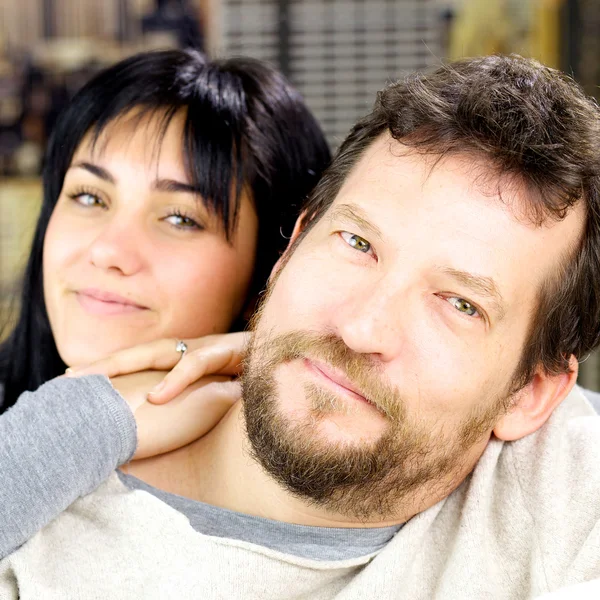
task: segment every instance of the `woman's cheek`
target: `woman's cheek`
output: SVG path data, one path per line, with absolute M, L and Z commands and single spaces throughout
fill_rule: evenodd
M 234 257 L 228 252 L 211 252 L 207 250 L 200 253 L 195 253 L 186 260 L 181 260 L 174 264 L 167 261 L 163 267 L 163 282 L 160 286 L 168 295 L 172 313 L 176 319 L 186 321 L 192 330 L 227 330 L 237 314 L 233 314 L 238 306 L 240 311 L 244 302 L 248 286 L 249 276 L 244 277 L 240 274 Z

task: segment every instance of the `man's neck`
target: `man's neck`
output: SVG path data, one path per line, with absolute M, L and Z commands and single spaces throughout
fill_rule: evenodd
M 299 499 L 284 489 L 267 474 L 251 455 L 243 421 L 241 402 L 237 402 L 212 431 L 195 442 L 179 450 L 154 458 L 130 463 L 125 471 L 160 489 L 206 503 L 249 515 L 303 525 L 327 527 L 381 527 L 401 523 L 413 515 L 400 515 L 396 519 L 366 523 L 313 506 L 307 501 Z

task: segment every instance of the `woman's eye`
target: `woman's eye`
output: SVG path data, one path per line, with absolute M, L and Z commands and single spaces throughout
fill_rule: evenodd
M 340 235 L 345 242 L 351 247 L 364 253 L 369 253 L 372 249 L 371 244 L 365 239 L 357 235 L 350 232 L 345 231 L 341 231 Z
M 479 312 L 477 308 L 465 299 L 457 297 L 450 297 L 446 300 L 460 312 L 468 316 L 479 316 Z
M 181 214 L 174 214 L 165 218 L 165 221 L 176 227 L 180 229 L 202 229 L 200 225 L 195 221 L 191 218 Z
M 79 204 L 85 207 L 90 207 L 99 206 L 105 209 L 106 205 L 98 196 L 90 193 L 85 192 L 72 195 L 71 198 Z

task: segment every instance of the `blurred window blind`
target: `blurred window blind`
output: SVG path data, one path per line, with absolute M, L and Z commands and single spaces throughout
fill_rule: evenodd
M 67 38 L 87 38 L 114 39 L 119 27 L 119 13 L 125 10 L 130 17 L 138 19 L 154 8 L 155 0 L 103 0 L 99 2 L 94 0 L 0 0 L 0 49 L 10 52 L 19 51 L 29 51 L 38 43 L 50 37 Z M 195 6 L 198 0 L 194 0 Z
M 322 125 L 332 147 L 338 146 L 354 122 L 370 110 L 377 90 L 406 72 L 425 67 L 437 61 L 440 54 L 440 24 L 438 19 L 439 3 L 435 0 L 224 0 L 221 9 L 221 54 L 229 55 L 244 54 L 271 61 L 285 73 L 302 93 Z

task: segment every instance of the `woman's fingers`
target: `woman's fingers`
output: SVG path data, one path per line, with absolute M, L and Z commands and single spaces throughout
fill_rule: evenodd
M 173 339 L 162 339 L 119 351 L 91 364 L 66 370 L 68 376 L 78 376 L 94 374 L 101 374 L 111 377 L 133 373 L 144 370 L 170 370 L 182 356 L 175 349 L 177 341 Z
M 67 375 L 78 375 L 101 374 L 111 377 L 147 370 L 169 370 L 179 364 L 183 356 L 176 349 L 178 340 L 166 338 L 143 344 L 119 351 L 95 363 L 68 370 Z M 188 383 L 196 380 L 190 379 L 188 373 L 200 373 L 196 378 L 205 374 L 218 373 L 237 375 L 245 346 L 250 334 L 243 332 L 238 333 L 210 335 L 200 338 L 183 340 L 189 349 L 183 358 L 194 357 L 191 361 L 186 361 L 182 375 Z M 171 395 L 162 391 L 155 398 L 160 402 L 165 402 Z M 167 381 L 169 387 L 174 381 Z M 196 369 L 190 366 L 197 363 Z M 176 387 L 181 392 L 181 386 Z
M 148 395 L 148 400 L 155 404 L 162 404 L 169 401 L 182 392 L 190 385 L 205 375 L 216 374 L 235 376 L 240 374 L 242 354 L 237 347 L 228 345 L 205 348 L 201 348 L 187 353 L 152 391 Z

